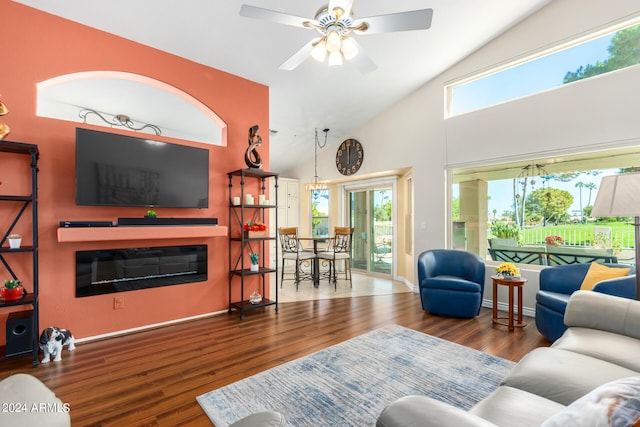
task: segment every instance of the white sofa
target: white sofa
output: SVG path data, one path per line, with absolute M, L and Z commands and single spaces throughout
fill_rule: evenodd
M 377 427 L 472 426 L 591 426 L 612 424 L 598 424 L 598 420 L 610 415 L 619 416 L 621 411 L 631 412 L 630 418 L 640 419 L 640 325 L 640 301 L 627 299 L 589 291 L 578 291 L 570 298 L 564 318 L 568 329 L 551 347 L 537 348 L 526 355 L 512 370 L 497 389 L 468 412 L 425 396 L 406 396 L 392 403 L 378 417 Z

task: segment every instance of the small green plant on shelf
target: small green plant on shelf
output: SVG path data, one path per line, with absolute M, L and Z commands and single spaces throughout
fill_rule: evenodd
M 145 217 L 150 217 L 154 218 L 157 217 L 157 214 L 155 210 L 148 210 L 147 209 Z
M 21 282 L 20 280 L 10 279 L 4 279 L 3 282 L 4 287 L 8 289 L 13 289 L 21 286 Z
M 0 290 L 0 299 L 7 302 L 14 301 L 21 299 L 26 293 L 24 289 L 20 280 L 14 279 L 4 279 L 3 282 L 3 286 Z
M 259 256 L 258 253 L 252 252 L 250 255 L 250 259 L 252 264 L 257 265 L 259 260 Z

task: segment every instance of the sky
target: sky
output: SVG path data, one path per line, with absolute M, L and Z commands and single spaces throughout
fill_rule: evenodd
M 569 71 L 575 71 L 581 66 L 605 60 L 609 54 L 607 49 L 613 36 L 610 34 L 580 45 L 549 55 L 466 84 L 453 89 L 453 96 L 452 115 L 459 114 L 496 103 L 553 88 L 562 85 L 565 74 Z
M 506 211 L 513 211 L 513 183 L 511 178 L 506 180 L 492 181 L 488 181 L 488 193 L 490 197 L 488 204 L 488 209 L 489 217 L 493 219 L 493 209 L 496 209 L 498 217 Z M 603 176 L 615 175 L 619 169 L 607 169 L 597 176 L 582 174 L 572 181 L 568 182 L 550 181 L 548 187 L 569 191 L 574 197 L 573 203 L 568 211 L 570 215 L 579 216 L 580 208 L 580 189 L 575 187 L 575 184 L 579 182 L 587 183 L 592 182 L 599 188 Z M 527 195 L 533 190 L 541 188 L 543 180 L 539 177 L 535 177 L 535 186 L 528 185 Z M 586 207 L 589 201 L 589 190 L 583 187 L 582 192 L 582 208 Z M 597 189 L 592 191 L 591 196 L 591 206 L 596 201 Z
M 606 60 L 609 54 L 607 49 L 614 34 L 610 34 L 596 39 L 521 65 L 470 83 L 454 88 L 453 95 L 452 114 L 458 114 L 548 89 L 562 85 L 565 74 L 570 71 L 574 72 L 581 66 Z M 493 209 L 497 209 L 497 215 L 513 210 L 513 188 L 512 179 L 497 181 L 489 181 L 489 216 L 493 217 Z M 575 187 L 575 183 L 581 181 L 585 183 L 593 182 L 599 187 L 602 177 L 615 174 L 618 169 L 610 169 L 595 177 L 590 175 L 582 174 L 572 182 L 566 183 L 554 181 L 550 182 L 551 187 L 569 191 L 574 197 L 574 202 L 568 211 L 572 215 L 579 215 L 580 207 L 580 189 Z M 583 207 L 587 205 L 589 190 L 582 188 Z M 534 189 L 542 187 L 542 179 L 537 177 Z M 591 200 L 591 205 L 595 200 L 597 191 L 593 190 Z M 458 197 L 458 189 L 455 185 L 454 197 Z M 528 192 L 532 192 L 530 186 Z

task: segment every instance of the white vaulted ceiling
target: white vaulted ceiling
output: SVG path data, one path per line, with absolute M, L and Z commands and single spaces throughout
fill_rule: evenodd
M 335 68 L 309 59 L 293 71 L 278 70 L 279 65 L 316 35 L 313 31 L 239 16 L 239 10 L 242 3 L 311 18 L 318 9 L 327 4 L 327 0 L 250 0 L 234 1 L 189 0 L 180 2 L 173 0 L 121 0 L 99 1 L 73 0 L 46 2 L 39 0 L 13 0 L 18 2 L 191 60 L 266 85 L 270 87 L 270 128 L 278 132 L 270 137 L 271 151 L 271 169 L 286 172 L 292 163 L 314 156 L 312 148 L 314 129 L 331 128 L 330 138 L 336 143 L 351 136 L 353 131 L 454 64 L 548 3 L 551 0 L 355 0 L 353 8 L 356 16 L 364 17 L 429 8 L 433 9 L 432 25 L 429 30 L 376 34 L 361 37 L 357 40 L 378 67 L 375 71 L 363 75 L 350 63 Z M 147 120 L 153 124 L 153 112 Z

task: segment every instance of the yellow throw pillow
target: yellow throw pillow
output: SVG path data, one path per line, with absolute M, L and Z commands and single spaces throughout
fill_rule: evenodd
M 592 262 L 582 283 L 580 289 L 583 290 L 591 290 L 599 282 L 603 280 L 627 276 L 630 271 L 630 268 L 622 268 L 610 267 L 594 262 Z

